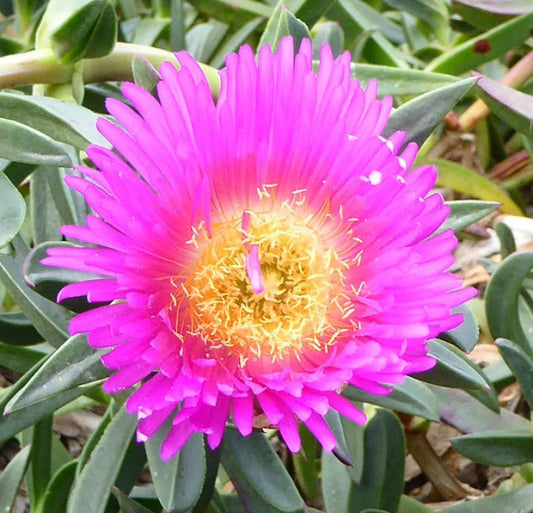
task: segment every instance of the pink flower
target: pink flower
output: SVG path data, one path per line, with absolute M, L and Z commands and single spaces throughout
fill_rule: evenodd
M 381 136 L 392 108 L 392 98 L 376 99 L 377 83 L 373 80 L 365 90 L 351 77 L 349 54 L 334 59 L 328 46 L 322 47 L 319 71 L 313 71 L 311 43 L 305 40 L 296 56 L 291 38 L 283 39 L 276 55 L 265 45 L 256 57 L 247 45 L 227 58 L 227 68 L 220 72 L 221 92 L 215 103 L 203 72 L 189 54 L 179 52 L 180 71 L 170 63 L 162 64 L 157 100 L 135 84 L 124 84 L 122 92 L 138 112 L 118 101 L 108 100 L 107 109 L 122 126 L 101 118 L 97 127 L 118 152 L 92 145 L 86 153 L 98 169 L 81 168 L 84 177 L 68 177 L 68 185 L 83 195 L 96 215 L 88 215 L 85 227 L 65 226 L 62 234 L 92 246 L 51 249 L 45 263 L 95 273 L 95 279 L 65 286 L 57 300 L 86 295 L 90 302 L 112 302 L 76 316 L 70 324 L 71 334 L 85 333 L 94 348 L 112 348 L 102 362 L 115 372 L 103 386 L 111 394 L 141 383 L 127 402 L 127 410 L 139 417 L 138 440 L 147 440 L 171 417 L 173 426 L 161 449 L 164 460 L 173 456 L 195 432 L 204 432 L 212 449 L 220 444 L 228 418 L 246 436 L 261 418 L 277 428 L 291 451 L 300 450 L 297 418 L 310 429 L 328 452 L 337 444 L 323 417 L 330 407 L 359 424 L 366 416 L 340 394 L 347 382 L 374 394 L 384 394 L 408 374 L 429 369 L 435 362 L 427 355 L 426 340 L 460 324 L 463 318 L 450 310 L 472 297 L 472 289 L 461 289 L 461 280 L 447 271 L 457 242 L 451 230 L 432 236 L 450 212 L 439 194 L 429 194 L 436 178 L 436 169 L 428 166 L 409 171 L 417 153 L 414 143 L 398 154 L 406 135 L 399 132 L 386 139 Z

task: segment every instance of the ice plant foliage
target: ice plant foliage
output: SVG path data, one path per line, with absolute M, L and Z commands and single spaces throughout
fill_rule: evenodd
M 68 185 L 82 194 L 95 213 L 88 216 L 85 227 L 65 226 L 62 234 L 87 245 L 52 249 L 44 263 L 94 273 L 94 280 L 71 284 L 62 289 L 58 300 L 81 296 L 105 305 L 77 315 L 70 324 L 71 334 L 85 333 L 94 348 L 111 348 L 102 361 L 115 372 L 103 386 L 110 394 L 140 384 L 127 402 L 127 410 L 139 417 L 138 440 L 147 440 L 170 418 L 173 425 L 162 447 L 162 458 L 171 458 L 195 432 L 204 432 L 211 447 L 219 446 L 228 419 L 246 436 L 258 425 L 275 425 L 291 451 L 300 450 L 297 419 L 304 423 L 329 452 L 337 444 L 323 417 L 330 407 L 358 423 L 365 422 L 365 415 L 340 394 L 347 382 L 374 394 L 384 394 L 408 374 L 429 369 L 435 362 L 427 355 L 426 340 L 460 324 L 462 319 L 450 310 L 473 296 L 471 289 L 461 289 L 461 280 L 448 272 L 456 239 L 451 231 L 432 236 L 449 212 L 440 195 L 429 193 L 437 176 L 433 166 L 410 170 L 417 151 L 412 143 L 399 153 L 406 134 L 398 132 L 386 139 L 381 136 L 392 108 L 392 98 L 376 99 L 377 83 L 373 80 L 365 90 L 351 77 L 349 53 L 334 59 L 328 46 L 322 47 L 318 72 L 313 69 L 311 43 L 305 40 L 295 56 L 291 38 L 286 38 L 275 54 L 265 45 L 256 56 L 247 45 L 227 58 L 218 99 L 214 101 L 204 74 L 189 54 L 179 52 L 180 71 L 168 62 L 159 68 L 162 78 L 157 87 L 158 100 L 140 87 L 127 82 L 121 91 L 136 110 L 110 98 L 106 107 L 119 124 L 101 118 L 97 127 L 117 152 L 93 145 L 86 152 L 96 168 L 81 167 L 83 177 L 69 176 Z

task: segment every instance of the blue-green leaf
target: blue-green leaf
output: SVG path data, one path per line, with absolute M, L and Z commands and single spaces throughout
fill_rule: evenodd
M 103 513 L 105 509 L 112 487 L 120 471 L 121 464 L 125 456 L 137 424 L 137 418 L 129 413 L 122 407 L 117 414 L 111 421 L 93 451 L 90 459 L 84 467 L 75 482 L 68 501 L 67 513 Z
M 9 463 L 0 476 L 0 513 L 8 513 L 11 511 L 17 495 L 19 487 L 22 482 L 29 460 L 31 446 L 28 445 L 21 450 L 17 454 Z
M 227 428 L 225 435 L 222 456 L 222 463 L 237 491 L 241 500 L 249 512 L 259 513 L 278 512 L 295 513 L 304 511 L 304 504 L 291 478 L 281 461 L 264 436 L 260 433 L 255 432 L 246 437 L 242 437 L 236 429 Z
M 371 394 L 352 386 L 348 386 L 342 394 L 352 400 L 360 402 L 365 402 L 392 409 L 400 412 L 423 417 L 430 420 L 439 420 L 439 407 L 436 398 L 428 387 L 419 381 L 410 377 L 406 377 L 404 383 L 395 387 L 393 391 L 388 395 L 382 396 L 378 396 Z
M 14 238 L 19 231 L 25 218 L 26 206 L 23 197 L 7 177 L 0 171 L 0 196 L 2 200 L 0 203 L 0 248 L 5 246 Z
M 151 474 L 158 497 L 165 509 L 174 512 L 188 512 L 194 507 L 202 492 L 206 474 L 206 459 L 204 441 L 201 433 L 194 433 L 185 446 L 169 461 L 162 461 L 161 456 L 161 445 L 167 436 L 172 426 L 171 423 L 167 423 L 151 438 L 145 444 Z

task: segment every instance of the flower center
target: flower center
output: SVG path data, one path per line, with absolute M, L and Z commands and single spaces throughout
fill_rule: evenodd
M 205 240 L 200 257 L 183 288 L 189 300 L 190 333 L 201 337 L 212 348 L 226 346 L 244 362 L 250 357 L 268 356 L 275 360 L 291 354 L 296 355 L 307 346 L 322 350 L 333 343 L 343 329 L 333 320 L 332 309 L 338 310 L 339 296 L 342 292 L 344 265 L 333 247 L 325 247 L 318 232 L 294 214 L 284 216 L 274 213 L 255 213 L 245 212 L 242 219 L 213 225 L 211 238 Z

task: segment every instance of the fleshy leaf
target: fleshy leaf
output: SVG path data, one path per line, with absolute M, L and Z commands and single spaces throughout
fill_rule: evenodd
M 487 29 L 506 21 L 511 17 L 515 17 L 533 11 L 533 4 L 528 0 L 453 0 L 452 4 L 455 10 L 461 14 L 468 22 L 474 26 Z
M 385 0 L 386 3 L 397 10 L 407 12 L 424 21 L 430 25 L 441 44 L 447 44 L 449 39 L 450 34 L 448 14 L 446 3 L 442 0 Z
M 526 419 L 505 409 L 501 409 L 500 414 L 496 413 L 462 390 L 439 387 L 432 385 L 428 385 L 440 403 L 441 417 L 444 421 L 465 433 L 474 433 L 486 431 L 488 429 L 506 429 L 519 430 L 528 429 L 529 423 Z
M 75 482 L 68 500 L 67 513 L 104 513 L 112 487 L 119 473 L 122 462 L 125 456 L 137 424 L 137 418 L 129 413 L 122 407 L 113 419 L 112 419 L 92 453 L 91 458 L 80 473 Z
M 83 106 L 67 103 L 50 97 L 39 97 L 7 92 L 0 92 L 0 118 L 15 121 L 27 125 L 57 141 L 74 146 L 80 149 L 85 149 L 89 143 L 93 143 L 109 147 L 109 143 L 100 135 L 95 126 L 98 115 Z
M 433 339 L 428 341 L 429 355 L 433 356 L 437 363 L 433 368 L 423 373 L 416 375 L 418 379 L 430 383 L 442 386 L 465 389 L 482 389 L 486 391 L 490 390 L 490 384 L 480 368 L 458 349 L 452 345 L 438 339 Z
M 467 303 L 451 310 L 455 314 L 459 314 L 463 315 L 463 323 L 459 326 L 440 335 L 440 338 L 447 340 L 467 353 L 473 349 L 479 338 L 479 327 L 476 318 Z
M 533 462 L 533 432 L 526 430 L 514 431 L 506 429 L 504 430 L 493 430 L 463 436 L 452 439 L 452 446 L 465 457 L 482 464 L 497 466 L 511 466 L 529 462 Z
M 533 511 L 532 507 L 533 501 L 533 483 L 522 487 L 512 492 L 472 501 L 467 501 L 452 507 L 440 510 L 441 513 L 530 513 Z
M 351 400 L 373 404 L 405 413 L 418 416 L 435 421 L 439 419 L 439 407 L 436 398 L 427 386 L 413 378 L 406 377 L 405 381 L 401 384 L 395 387 L 393 391 L 389 394 L 384 396 L 379 396 L 368 393 L 349 385 L 342 393 Z
M 390 135 L 399 130 L 406 131 L 408 135 L 407 142 L 412 141 L 421 146 L 436 126 L 442 119 L 473 86 L 477 79 L 475 78 L 467 78 L 434 90 L 421 95 L 414 99 L 407 102 L 394 111 L 391 115 L 385 131 L 385 135 Z
M 403 428 L 395 414 L 387 410 L 378 409 L 365 428 L 364 455 L 364 466 L 360 484 L 352 486 L 350 494 L 348 511 L 355 513 L 361 512 L 366 508 L 378 508 L 387 511 L 397 511 L 404 484 L 405 437 Z
M 71 160 L 67 152 L 63 146 L 47 135 L 17 121 L 6 119 L 0 119 L 0 131 L 3 135 L 0 139 L 0 157 L 9 160 L 31 164 L 37 164 L 65 166 L 71 165 Z
M 2 312 L 0 315 L 0 340 L 8 344 L 25 346 L 32 345 L 42 342 L 43 338 L 35 329 L 22 312 Z
M 16 242 L 17 256 L 0 255 L 0 279 L 14 300 L 39 333 L 43 336 L 45 340 L 55 347 L 59 347 L 69 336 L 67 328 L 71 315 L 65 308 L 46 299 L 36 292 L 30 289 L 24 279 L 22 269 L 27 250 L 22 242 L 15 238 L 13 242 Z
M 438 231 L 440 232 L 448 229 L 452 229 L 457 233 L 480 220 L 496 210 L 500 205 L 499 203 L 486 201 L 464 200 L 448 201 L 447 203 L 451 209 L 450 214 L 444 223 Z
M 517 380 L 520 385 L 523 394 L 530 408 L 533 409 L 533 358 L 529 355 L 521 348 L 516 344 L 506 339 L 500 338 L 495 341 L 506 363 L 512 371 Z
M 161 445 L 167 436 L 172 425 L 168 423 L 145 443 L 146 452 L 152 477 L 158 498 L 165 509 L 177 513 L 190 511 L 201 495 L 206 475 L 206 461 L 204 440 L 201 433 L 194 433 L 184 447 L 169 461 L 162 461 L 161 456 Z
M 365 3 L 358 0 L 339 0 L 328 10 L 328 18 L 335 21 L 339 22 L 343 29 L 346 39 L 346 45 L 350 46 L 359 34 L 372 29 L 383 24 L 392 25 L 393 29 L 399 29 L 393 24 L 387 23 L 386 17 L 376 11 Z M 384 35 L 386 27 L 380 26 L 381 30 L 371 34 L 365 47 L 363 53 L 366 60 L 375 64 L 380 64 L 407 69 L 408 67 L 403 55 Z M 400 30 L 398 36 L 403 37 Z
M 266 28 L 262 35 L 257 48 L 261 48 L 264 44 L 268 44 L 273 49 L 277 49 L 280 40 L 289 35 L 293 37 L 295 48 L 299 48 L 301 40 L 305 38 L 310 38 L 309 28 L 303 22 L 294 16 L 287 8 L 282 0 L 277 5 L 267 24 Z
M 2 200 L 0 204 L 0 248 L 8 244 L 16 235 L 22 226 L 26 212 L 26 205 L 22 196 L 7 177 L 0 171 L 0 196 Z
M 40 513 L 62 513 L 66 511 L 68 496 L 74 481 L 77 463 L 77 461 L 70 461 L 60 468 L 52 478 L 45 492 L 40 509 Z
M 533 96 L 523 93 L 484 76 L 481 76 L 477 84 L 481 97 L 492 111 L 496 115 L 507 123 L 513 128 L 529 137 L 533 137 Z
M 224 439 L 224 445 L 222 455 L 222 463 L 237 491 L 241 500 L 249 512 L 264 511 L 295 513 L 304 511 L 304 504 L 291 478 L 279 458 L 266 439 L 263 434 L 255 432 L 247 437 L 242 437 L 236 429 L 227 428 Z
M 12 413 L 76 388 L 81 387 L 94 386 L 110 374 L 100 361 L 103 351 L 97 351 L 88 345 L 84 335 L 75 335 L 69 339 L 54 353 L 50 357 L 26 385 L 26 386 L 15 395 L 6 406 L 6 412 Z
M 27 445 L 22 449 L 17 454 L 9 463 L 0 476 L 0 489 L 2 492 L 0 495 L 0 511 L 3 512 L 9 513 L 13 506 L 20 486 L 24 477 L 29 460 L 31 446 Z
M 523 216 L 523 213 L 519 206 L 513 201 L 505 191 L 489 179 L 458 163 L 442 159 L 432 159 L 427 163 L 436 165 L 439 171 L 437 182 L 439 186 L 449 188 L 453 190 L 482 200 L 501 203 L 501 207 L 502 211 L 511 215 Z
M 530 31 L 533 20 L 533 12 L 516 18 L 513 18 L 489 31 L 470 39 L 459 45 L 454 47 L 435 59 L 426 67 L 426 71 L 432 71 L 459 75 L 464 72 L 475 68 L 481 64 L 492 60 L 505 54 L 508 50 L 516 48 L 530 37 Z
M 488 284 L 485 297 L 486 312 L 490 330 L 494 338 L 505 338 L 514 342 L 529 355 L 533 355 L 533 349 L 531 341 L 531 331 L 533 327 L 531 323 L 531 315 L 526 319 L 522 319 L 519 313 L 519 301 L 524 279 L 533 267 L 533 252 L 522 252 L 512 254 L 499 265 Z M 524 325 L 525 321 L 529 324 Z

